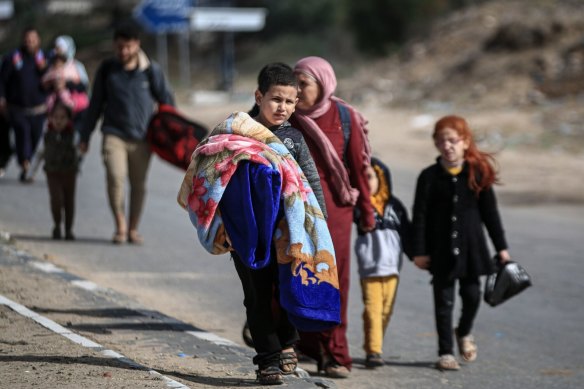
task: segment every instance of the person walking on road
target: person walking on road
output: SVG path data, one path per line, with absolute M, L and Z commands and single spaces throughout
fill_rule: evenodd
M 270 256 L 270 262 L 266 267 L 258 269 L 252 268 L 240 256 L 235 250 L 231 254 L 244 291 L 247 322 L 249 326 L 253 346 L 257 353 L 254 361 L 258 366 L 258 378 L 261 384 L 273 384 L 282 382 L 282 374 L 287 375 L 295 372 L 298 359 L 293 347 L 299 338 L 296 328 L 290 323 L 286 311 L 280 307 L 279 294 L 278 263 L 274 251 Z M 296 107 L 298 89 L 295 75 L 289 66 L 282 63 L 273 63 L 265 66 L 260 72 L 258 78 L 258 88 L 255 93 L 257 111 L 253 118 L 271 131 L 286 147 L 305 175 L 317 199 L 325 217 L 326 213 L 319 177 L 312 157 L 301 133 L 287 122 Z
M 76 183 L 79 164 L 79 156 L 77 148 L 78 135 L 73 128 L 73 114 L 71 108 L 62 102 L 57 101 L 49 113 L 47 130 L 36 154 L 31 167 L 31 176 L 27 178 L 31 181 L 40 163 L 44 160 L 44 169 L 46 173 L 52 215 L 54 223 L 52 234 L 53 239 L 58 240 L 62 238 L 62 217 L 64 213 L 65 240 L 75 240 L 73 229 L 75 206 Z
M 52 56 L 50 65 L 42 79 L 43 85 L 49 92 L 46 103 L 49 113 L 58 100 L 70 107 L 76 117 L 88 107 L 89 101 L 87 93 L 74 89 L 70 89 L 67 85 L 72 83 L 67 79 L 73 76 L 69 71 L 75 69 L 67 65 L 67 57 L 62 54 L 56 54 Z
M 89 102 L 89 79 L 85 67 L 81 62 L 75 58 L 76 46 L 72 37 L 65 35 L 60 35 L 55 40 L 54 47 L 51 54 L 51 61 L 61 58 L 63 62 L 56 72 L 57 80 L 55 83 L 58 91 L 61 93 L 65 92 L 69 97 L 73 104 L 74 124 L 75 129 L 79 131 L 83 121 Z M 60 88 L 61 84 L 65 88 Z M 46 72 L 50 73 L 50 69 Z M 45 78 L 48 78 L 46 73 Z
M 357 260 L 364 306 L 363 317 L 364 341 L 363 347 L 366 354 L 365 367 L 370 368 L 375 368 L 383 365 L 382 351 L 383 339 L 392 314 L 399 282 L 399 274 L 401 269 L 403 253 L 409 254 L 409 247 L 411 224 L 405 207 L 393 192 L 390 169 L 378 158 L 372 158 L 371 165 L 367 169 L 367 177 L 369 182 L 371 194 L 371 202 L 375 211 L 376 224 L 375 229 L 370 232 L 364 232 L 359 229 L 354 248 Z
M 349 291 L 351 244 L 351 232 L 353 220 L 353 210 L 355 206 L 360 210 L 360 228 L 364 231 L 371 231 L 375 225 L 374 213 L 370 201 L 370 193 L 365 171 L 370 162 L 370 151 L 365 128 L 365 121 L 361 114 L 345 102 L 333 95 L 337 85 L 336 76 L 330 63 L 319 57 L 306 57 L 297 62 L 294 68 L 299 84 L 300 93 L 296 111 L 291 118 L 291 124 L 302 132 L 316 165 L 321 181 L 328 216 L 327 223 L 333 242 L 337 263 L 341 300 L 341 324 L 333 329 L 319 332 L 301 332 L 298 348 L 305 354 L 317 361 L 319 370 L 333 378 L 345 378 L 349 376 L 352 365 L 346 334 L 348 322 L 347 312 Z
M 102 154 L 106 172 L 108 198 L 115 223 L 115 232 L 111 241 L 117 244 L 127 242 L 141 244 L 144 240 L 138 232 L 139 223 L 145 199 L 147 174 L 151 155 L 150 148 L 145 138 L 148 123 L 155 109 L 155 103 L 174 105 L 174 100 L 160 67 L 148 58 L 141 49 L 138 27 L 128 23 L 117 28 L 114 33 L 114 46 L 116 56 L 102 62 L 95 75 L 90 103 L 81 132 L 80 150 L 85 153 L 88 149 L 90 137 L 99 118 L 103 115 L 101 130 L 103 134 Z M 130 183 L 130 195 L 129 220 L 126 222 L 125 207 L 125 181 L 128 176 Z
M 38 143 L 41 138 L 46 117 L 46 92 L 42 86 L 41 79 L 46 69 L 47 63 L 44 53 L 40 47 L 41 41 L 38 31 L 33 27 L 29 27 L 24 30 L 22 37 L 22 46 L 5 56 L 0 69 L 0 114 L 7 116 L 14 132 L 17 157 L 21 168 L 20 181 L 25 182 L 30 163 Z
M 442 370 L 457 370 L 461 367 L 454 356 L 453 334 L 456 338 L 462 361 L 473 362 L 477 356 L 477 346 L 471 332 L 481 299 L 479 276 L 495 272 L 495 265 L 490 257 L 483 229 L 485 225 L 496 251 L 498 259 L 503 263 L 510 260 L 503 228 L 493 187 L 498 180 L 493 165 L 493 157 L 477 149 L 466 120 L 457 116 L 445 116 L 436 122 L 433 134 L 434 143 L 440 154 L 435 163 L 422 171 L 417 182 L 413 212 L 413 227 L 412 254 L 415 265 L 421 269 L 429 270 L 432 275 L 436 327 L 438 335 L 438 359 L 436 367 Z M 459 291 L 462 301 L 462 311 L 457 328 L 453 330 L 453 312 L 456 280 L 459 285 Z
M 11 126 L 6 114 L 0 113 L 0 178 L 4 177 L 5 173 L 5 169 L 8 164 L 13 152 L 10 134 Z

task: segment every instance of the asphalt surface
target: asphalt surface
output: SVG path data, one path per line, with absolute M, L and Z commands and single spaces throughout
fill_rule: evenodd
M 581 388 L 584 377 L 584 337 L 581 330 L 584 321 L 583 286 L 584 210 L 583 206 L 550 204 L 537 205 L 503 204 L 501 209 L 512 256 L 525 267 L 532 277 L 534 286 L 495 309 L 483 304 L 476 321 L 474 333 L 479 349 L 479 359 L 454 373 L 443 373 L 432 368 L 437 356 L 429 275 L 407 262 L 404 266 L 394 313 L 383 344 L 386 366 L 372 371 L 363 368 L 360 288 L 353 268 L 349 315 L 350 323 L 348 336 L 355 365 L 351 379 L 334 381 L 339 388 L 349 388 Z M 234 269 L 227 256 L 212 257 L 201 248 L 186 213 L 176 205 L 176 196 L 183 173 L 154 157 L 149 178 L 149 192 L 141 230 L 146 241 L 143 246 L 112 246 L 113 225 L 106 199 L 103 167 L 100 160 L 100 136 L 95 134 L 90 153 L 84 161 L 78 183 L 75 242 L 56 242 L 49 239 L 52 227 L 45 181 L 41 173 L 34 184 L 24 185 L 16 180 L 18 173 L 13 164 L 0 182 L 0 230 L 9 232 L 19 247 L 39 258 L 43 258 L 73 274 L 116 292 L 121 306 L 127 301 L 133 301 L 148 309 L 240 344 L 241 325 L 244 320 L 241 288 Z M 393 168 L 395 192 L 410 207 L 416 173 Z M 314 364 L 302 363 L 305 369 L 314 373 Z M 107 297 L 116 301 L 116 295 Z

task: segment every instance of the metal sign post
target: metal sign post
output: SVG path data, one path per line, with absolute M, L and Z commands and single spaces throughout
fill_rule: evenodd
M 164 72 L 168 74 L 167 33 L 178 33 L 184 36 L 186 40 L 186 46 L 188 46 L 189 16 L 190 10 L 190 0 L 143 0 L 134 10 L 134 16 L 148 31 L 157 35 L 157 58 Z M 182 85 L 190 85 L 190 71 L 185 71 L 190 65 L 189 50 L 184 48 L 179 51 L 180 56 L 181 82 Z
M 190 22 L 192 31 L 210 31 L 223 32 L 223 49 L 221 67 L 222 79 L 220 85 L 221 89 L 225 91 L 232 91 L 235 71 L 234 67 L 235 61 L 234 32 L 258 31 L 264 28 L 267 10 L 263 8 L 241 8 L 219 7 L 195 7 L 192 13 Z

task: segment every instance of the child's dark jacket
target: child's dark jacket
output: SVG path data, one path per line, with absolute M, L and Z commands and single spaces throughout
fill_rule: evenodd
M 354 248 L 357 259 L 360 278 L 379 277 L 398 275 L 401 268 L 403 253 L 409 254 L 409 245 L 411 224 L 408 217 L 407 210 L 400 200 L 394 196 L 391 183 L 391 175 L 388 167 L 376 158 L 372 158 L 372 166 L 378 166 L 382 169 L 390 194 L 389 200 L 385 203 L 382 216 L 375 211 L 376 226 L 374 230 L 366 233 L 359 229 Z M 358 210 L 355 216 L 355 222 L 359 220 Z
M 67 131 L 59 132 L 48 130 L 44 136 L 44 158 L 45 162 L 44 166 L 44 170 L 48 172 L 62 172 L 66 171 L 77 172 L 78 168 L 79 158 L 77 152 L 75 138 L 75 133 L 72 131 Z
M 434 276 L 443 279 L 471 277 L 493 273 L 495 269 L 488 248 L 483 228 L 484 223 L 497 252 L 507 248 L 504 231 L 499 214 L 495 194 L 492 187 L 481 191 L 478 196 L 469 187 L 469 168 L 466 162 L 461 173 L 455 176 L 448 173 L 438 161 L 421 172 L 417 182 L 413 216 L 413 256 L 429 255 L 431 260 L 430 271 Z

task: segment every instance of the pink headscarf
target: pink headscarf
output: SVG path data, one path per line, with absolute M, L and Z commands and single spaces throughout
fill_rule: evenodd
M 300 124 L 303 134 L 311 139 L 316 145 L 326 164 L 324 168 L 330 177 L 337 197 L 343 205 L 355 205 L 359 194 L 358 190 L 351 186 L 346 167 L 328 138 L 314 120 L 328 112 L 333 102 L 339 102 L 346 106 L 350 109 L 352 118 L 356 116 L 359 122 L 359 128 L 352 128 L 352 131 L 364 131 L 364 149 L 362 155 L 365 165 L 369 165 L 371 152 L 367 136 L 366 121 L 364 117 L 350 105 L 341 99 L 333 95 L 337 86 L 337 80 L 333 69 L 329 62 L 320 57 L 312 56 L 299 60 L 294 67 L 294 72 L 305 74 L 316 80 L 320 88 L 320 100 L 308 109 L 301 109 L 297 107 L 294 115 Z

